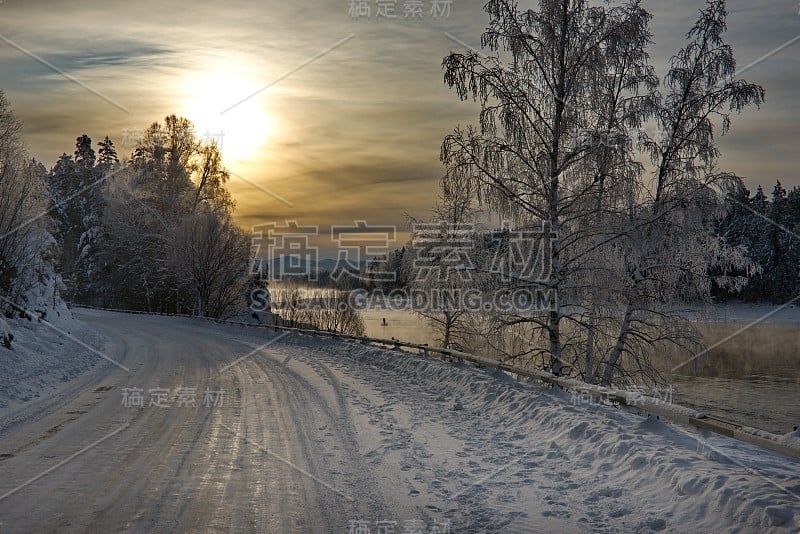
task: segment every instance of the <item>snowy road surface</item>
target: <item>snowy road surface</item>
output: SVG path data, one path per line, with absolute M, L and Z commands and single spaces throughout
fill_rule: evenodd
M 800 519 L 800 462 L 718 437 L 704 437 L 603 406 L 573 404 L 568 396 L 469 366 L 449 364 L 410 354 L 354 344 L 183 319 L 80 310 L 76 315 L 107 338 L 101 352 L 129 370 L 101 361 L 93 369 L 30 402 L 0 410 L 0 532 L 64 531 L 293 532 L 552 532 L 797 532 Z M 67 357 L 85 350 L 67 341 Z

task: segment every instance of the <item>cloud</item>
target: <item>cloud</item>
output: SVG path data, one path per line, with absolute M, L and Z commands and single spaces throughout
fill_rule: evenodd
M 61 152 L 72 152 L 75 137 L 85 132 L 95 139 L 108 135 L 118 143 L 125 129 L 142 128 L 172 112 L 181 113 L 189 90 L 193 81 L 232 69 L 262 88 L 348 35 L 356 37 L 252 98 L 276 117 L 278 127 L 264 150 L 248 161 L 236 161 L 233 170 L 294 202 L 294 211 L 235 178 L 230 185 L 238 197 L 238 218 L 243 224 L 271 217 L 294 216 L 320 224 L 357 219 L 402 224 L 405 211 L 424 216 L 436 200 L 438 180 L 443 170 L 438 160 L 440 141 L 459 124 L 475 124 L 478 110 L 473 103 L 463 102 L 443 83 L 442 57 L 462 47 L 445 37 L 445 31 L 477 47 L 487 21 L 480 2 L 454 1 L 449 19 L 407 20 L 402 17 L 402 2 L 398 2 L 398 20 L 383 20 L 367 19 L 349 17 L 347 0 L 233 2 L 161 0 L 120 1 L 73 0 L 68 3 L 7 1 L 0 6 L 0 32 L 129 109 L 128 114 L 13 48 L 0 43 L 0 85 L 25 123 L 25 137 L 34 155 L 51 165 Z M 793 144 L 800 118 L 796 94 L 800 81 L 800 42 L 749 70 L 746 79 L 764 84 L 769 98 L 761 113 L 750 110 L 735 119 L 732 133 L 721 140 L 724 168 L 749 177 L 749 185 L 783 179 L 788 186 L 800 183 Z M 730 0 L 729 37 L 741 66 L 751 62 L 800 33 L 797 2 L 781 0 L 766 7 L 743 0 Z M 653 63 L 663 75 L 670 56 L 682 46 L 685 35 L 703 4 L 702 0 L 644 1 L 653 14 Z M 220 111 L 250 93 L 250 86 L 218 98 Z

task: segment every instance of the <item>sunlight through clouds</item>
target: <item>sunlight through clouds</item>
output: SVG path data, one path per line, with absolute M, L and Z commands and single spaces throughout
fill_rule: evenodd
M 128 158 L 132 148 L 121 143 L 124 130 L 141 129 L 173 112 L 193 120 L 198 137 L 217 140 L 229 169 L 268 187 L 281 187 L 280 195 L 298 197 L 320 188 L 332 194 L 346 191 L 347 197 L 318 199 L 306 208 L 328 224 L 356 198 L 370 214 L 403 225 L 405 210 L 393 208 L 398 194 L 420 205 L 417 216 L 429 209 L 443 169 L 438 159 L 442 139 L 457 126 L 475 123 L 475 105 L 461 102 L 442 82 L 441 58 L 460 49 L 445 33 L 477 47 L 488 20 L 480 2 L 454 1 L 449 17 L 405 19 L 401 1 L 395 19 L 378 18 L 375 1 L 369 18 L 351 16 L 347 0 L 311 0 L 301 3 L 267 1 L 255 3 L 233 1 L 224 9 L 216 2 L 197 0 L 189 10 L 171 1 L 109 2 L 101 4 L 75 0 L 70 9 L 82 16 L 71 19 L 65 32 L 63 11 L 56 2 L 5 2 L 0 5 L 0 32 L 131 110 L 125 113 L 11 47 L 0 45 L 1 84 L 24 123 L 29 151 L 49 167 L 63 151 L 70 152 L 75 137 L 84 133 L 97 140 L 108 134 Z M 787 186 L 797 184 L 793 142 L 800 105 L 795 97 L 799 71 L 797 43 L 749 72 L 751 80 L 764 84 L 768 99 L 761 112 L 747 112 L 736 123 L 737 135 L 720 138 L 725 167 L 748 178 L 749 187 L 781 178 Z M 731 41 L 743 65 L 800 34 L 800 21 L 794 1 L 782 1 L 770 6 L 754 6 L 744 0 L 730 0 Z M 661 70 L 684 37 L 685 27 L 704 3 L 700 0 L 681 0 L 668 4 L 647 0 L 643 3 L 654 15 L 652 61 Z M 258 91 L 349 34 L 355 38 L 226 113 L 220 112 Z M 248 189 L 234 185 L 234 195 L 241 192 L 239 220 L 277 215 L 247 196 Z
M 194 122 L 198 138 L 208 141 L 215 140 L 222 150 L 224 159 L 228 164 L 258 158 L 269 142 L 276 135 L 277 119 L 269 109 L 268 94 L 264 93 L 246 101 L 223 114 L 222 110 L 245 95 L 258 90 L 263 84 L 241 64 L 220 61 L 205 68 L 187 80 L 182 90 L 182 114 Z

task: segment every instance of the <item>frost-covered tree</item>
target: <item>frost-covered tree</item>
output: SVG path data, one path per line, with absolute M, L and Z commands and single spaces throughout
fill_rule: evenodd
M 57 246 L 50 232 L 51 221 L 48 215 L 50 197 L 45 180 L 46 170 L 40 163 L 28 157 L 21 139 L 22 124 L 13 114 L 4 93 L 0 92 L 0 298 L 0 309 L 8 318 L 20 311 L 15 305 L 44 317 L 49 309 L 62 306 L 59 294 L 60 280 L 53 269 Z M 6 327 L 1 326 L 6 338 L 3 343 L 8 344 Z
M 228 316 L 244 307 L 244 299 L 250 279 L 243 275 L 247 272 L 250 261 L 251 242 L 249 236 L 232 222 L 227 214 L 220 214 L 209 210 L 186 216 L 174 230 L 170 240 L 171 258 L 171 267 L 173 272 L 194 298 L 197 315 L 219 318 Z
M 170 114 L 162 123 L 151 124 L 128 164 L 114 171 L 114 178 L 106 185 L 105 200 L 108 205 L 104 218 L 104 239 L 103 262 L 106 272 L 106 287 L 114 287 L 114 297 L 119 305 L 150 310 L 169 311 L 181 310 L 216 316 L 229 312 L 233 302 L 245 293 L 239 278 L 247 275 L 246 264 L 240 261 L 238 252 L 231 249 L 237 229 L 230 218 L 234 204 L 226 185 L 229 175 L 222 163 L 222 155 L 215 143 L 205 144 L 196 138 L 192 122 Z M 200 237 L 210 239 L 209 248 L 200 248 Z M 107 154 L 102 150 L 100 166 Z M 182 260 L 175 254 L 188 254 Z
M 54 208 L 53 212 L 56 223 L 55 233 L 62 250 L 59 260 L 59 268 L 66 285 L 67 298 L 75 294 L 75 286 L 73 278 L 76 257 L 78 248 L 77 244 L 81 232 L 80 223 L 80 210 L 68 201 L 72 195 L 79 194 L 76 177 L 76 170 L 75 163 L 71 155 L 64 153 L 59 158 L 47 177 L 50 190 L 53 198 Z
M 113 180 L 106 183 L 103 191 L 106 208 L 103 218 L 104 231 L 101 252 L 101 261 L 106 267 L 103 272 L 103 285 L 106 289 L 104 305 L 150 311 L 163 310 L 158 303 L 168 297 L 167 284 L 169 277 L 169 269 L 166 263 L 168 226 L 158 212 L 148 204 L 151 195 L 139 186 L 138 171 L 132 166 L 127 166 L 116 173 Z
M 732 246 L 714 232 L 722 210 L 722 196 L 739 180 L 717 169 L 718 150 L 714 141 L 715 120 L 727 131 L 732 113 L 763 100 L 762 88 L 733 78 L 735 67 L 732 51 L 722 39 L 725 28 L 724 1 L 710 1 L 687 36 L 688 44 L 676 54 L 665 77 L 663 95 L 648 56 L 650 14 L 635 0 L 620 5 L 594 6 L 583 0 L 540 0 L 537 10 L 522 10 L 514 1 L 490 0 L 485 7 L 491 21 L 481 41 L 490 55 L 452 53 L 444 59 L 445 80 L 463 99 L 472 98 L 482 106 L 478 127 L 459 128 L 444 140 L 441 158 L 448 171 L 443 184 L 450 192 L 465 188 L 496 215 L 524 229 L 546 221 L 557 235 L 552 244 L 551 300 L 548 313 L 513 314 L 497 318 L 509 326 L 529 325 L 528 335 L 554 374 L 566 374 L 604 383 L 658 378 L 651 360 L 653 349 L 669 342 L 687 347 L 697 340 L 690 327 L 675 323 L 680 305 L 709 299 L 714 284 L 740 288 L 753 267 L 742 248 Z M 662 133 L 654 138 L 644 133 L 649 126 Z
M 605 230 L 594 222 L 603 212 L 620 210 L 635 190 L 636 171 L 626 150 L 608 151 L 609 145 L 630 146 L 628 129 L 641 126 L 649 101 L 639 93 L 652 83 L 646 55 L 641 49 L 650 37 L 646 26 L 650 16 L 635 1 L 620 7 L 590 7 L 586 1 L 550 0 L 539 2 L 539 11 L 520 10 L 516 2 L 492 0 L 485 7 L 491 22 L 481 41 L 492 55 L 452 53 L 444 59 L 445 80 L 462 99 L 473 98 L 481 104 L 479 127 L 455 130 L 443 143 L 442 159 L 448 170 L 445 181 L 452 192 L 467 185 L 487 207 L 521 227 L 534 226 L 545 220 L 557 235 L 553 243 L 550 311 L 545 315 L 510 319 L 515 323 L 525 319 L 546 333 L 549 369 L 560 375 L 564 362 L 563 330 L 566 321 L 578 322 L 586 271 L 591 269 L 592 243 L 603 239 Z
M 96 163 L 96 155 L 90 138 L 85 134 L 76 139 L 76 146 L 73 157 L 63 154 L 48 175 L 48 182 L 53 198 L 53 211 L 57 229 L 56 236 L 61 246 L 61 254 L 59 260 L 59 271 L 64 279 L 68 298 L 81 302 L 89 302 L 96 292 L 99 272 L 98 263 L 99 241 L 102 230 L 101 223 L 103 208 L 102 183 L 107 171 Z
M 654 120 L 661 135 L 656 140 L 645 136 L 643 145 L 653 164 L 652 181 L 643 191 L 644 198 L 630 218 L 630 228 L 623 241 L 625 282 L 621 295 L 625 308 L 614 346 L 605 363 L 601 381 L 608 385 L 615 375 L 628 375 L 634 361 L 636 370 L 652 378 L 653 370 L 646 358 L 651 349 L 664 342 L 675 343 L 689 349 L 695 348 L 700 339 L 692 324 L 684 319 L 679 307 L 692 302 L 710 302 L 713 284 L 740 291 L 748 279 L 735 273 L 755 274 L 756 268 L 742 247 L 733 247 L 716 233 L 717 222 L 723 216 L 724 196 L 739 186 L 740 178 L 717 170 L 719 151 L 715 141 L 715 119 L 719 122 L 723 135 L 731 126 L 730 114 L 763 102 L 765 92 L 760 86 L 735 78 L 736 64 L 731 47 L 722 39 L 726 29 L 725 1 L 716 0 L 708 3 L 687 35 L 688 42 L 672 59 L 670 68 L 664 79 L 664 95 L 657 94 Z M 623 355 L 628 355 L 627 367 L 623 361 Z M 709 276 L 716 268 L 718 276 Z

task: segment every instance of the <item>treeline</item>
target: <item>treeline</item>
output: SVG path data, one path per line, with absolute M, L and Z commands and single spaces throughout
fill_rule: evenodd
M 729 209 L 726 216 L 720 221 L 719 232 L 732 246 L 740 246 L 746 249 L 748 256 L 759 265 L 760 270 L 751 276 L 741 293 L 735 294 L 715 287 L 715 297 L 721 301 L 739 297 L 747 302 L 767 302 L 779 304 L 787 302 L 800 294 L 800 187 L 796 186 L 787 191 L 778 180 L 769 199 L 759 185 L 754 195 L 745 188 L 728 197 Z
M 198 140 L 191 121 L 171 115 L 149 127 L 128 160 L 121 163 L 113 143 L 107 136 L 95 147 L 87 135 L 78 136 L 73 154 L 62 154 L 51 170 L 29 157 L 23 146 L 20 121 L 13 114 L 4 94 L 0 91 L 0 298 L 0 308 L 6 317 L 27 312 L 44 316 L 64 300 L 98 306 L 221 317 L 243 310 L 253 277 L 250 273 L 250 236 L 232 221 L 234 202 L 226 187 L 229 176 L 217 145 Z
M 800 294 L 800 186 L 795 186 L 788 190 L 778 180 L 768 198 L 759 184 L 754 194 L 742 186 L 738 192 L 729 194 L 725 199 L 724 215 L 717 220 L 717 233 L 731 246 L 743 248 L 746 256 L 758 266 L 756 272 L 750 275 L 743 271 L 738 274 L 747 277 L 748 283 L 741 291 L 736 292 L 715 284 L 711 292 L 716 302 L 740 300 L 750 303 L 766 303 L 783 304 Z M 380 287 L 386 290 L 409 287 L 408 256 L 416 254 L 412 248 L 404 246 L 390 252 L 387 256 L 373 258 L 359 275 L 361 283 L 358 287 Z M 319 284 L 325 286 L 333 285 L 329 271 L 319 274 Z M 386 273 L 395 274 L 391 282 L 378 281 L 372 271 L 379 271 L 383 277 Z M 491 248 L 497 241 L 490 231 L 487 243 L 483 243 L 483 248 Z M 711 278 L 721 274 L 720 269 L 712 269 L 709 273 Z
M 64 281 L 66 297 L 78 303 L 162 312 L 166 311 L 216 317 L 228 315 L 243 308 L 249 282 L 250 237 L 230 218 L 235 204 L 226 186 L 230 174 L 222 165 L 222 156 L 216 144 L 202 142 L 196 137 L 191 121 L 171 115 L 149 127 L 128 161 L 120 164 L 112 141 L 107 137 L 101 142 L 96 156 L 90 139 L 84 135 L 78 138 L 73 156 L 63 154 L 47 177 L 55 208 L 56 236 L 62 247 L 58 265 Z

